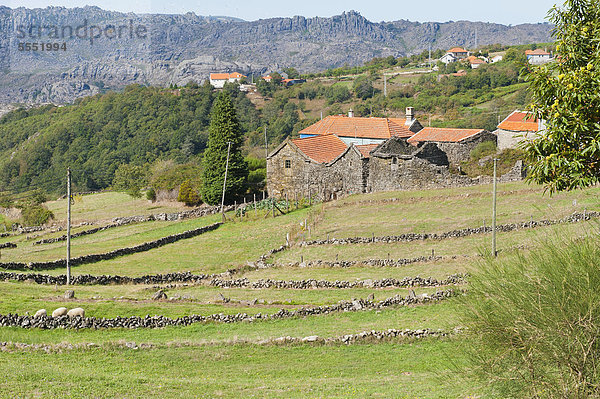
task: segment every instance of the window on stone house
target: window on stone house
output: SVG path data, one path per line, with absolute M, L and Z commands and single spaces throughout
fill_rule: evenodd
M 285 160 L 285 168 L 287 169 L 291 168 L 291 160 Z
M 397 158 L 395 157 L 393 158 L 392 159 L 392 164 L 396 165 L 397 163 Z

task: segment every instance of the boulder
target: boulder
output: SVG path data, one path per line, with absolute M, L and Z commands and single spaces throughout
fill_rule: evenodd
M 67 316 L 68 316 L 71 318 L 76 316 L 85 317 L 85 312 L 83 308 L 77 307 L 78 308 L 74 308 L 67 312 Z
M 74 290 L 67 290 L 64 295 L 64 298 L 67 299 L 73 299 L 75 296 Z
M 52 316 L 53 318 L 63 316 L 67 314 L 68 310 L 66 307 L 60 307 L 58 308 L 52 312 Z
M 167 299 L 167 295 L 166 294 L 163 290 L 159 290 L 152 296 L 152 300 L 162 300 Z
M 47 316 L 47 313 L 46 309 L 41 309 L 37 311 L 34 315 L 34 317 L 38 317 Z

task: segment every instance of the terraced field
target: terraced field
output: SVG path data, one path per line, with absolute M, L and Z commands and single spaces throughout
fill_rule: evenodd
M 82 279 L 103 275 L 137 277 L 135 283 L 120 284 L 117 278 L 66 287 L 60 281 L 63 269 L 9 271 L 32 276 L 26 277 L 0 273 L 0 326 L 0 352 L 0 366 L 12 378 L 0 379 L 0 396 L 5 397 L 190 397 L 371 397 L 442 398 L 497 397 L 468 372 L 467 339 L 461 331 L 462 298 L 468 294 L 468 274 L 483 253 L 489 252 L 491 235 L 482 228 L 466 236 L 385 242 L 385 237 L 414 233 L 440 234 L 491 225 L 491 186 L 478 186 L 460 189 L 395 192 L 360 195 L 296 210 L 275 218 L 251 210 L 243 220 L 229 213 L 228 221 L 213 231 L 156 248 L 108 260 L 75 266 L 72 273 Z M 508 256 L 535 246 L 547 236 L 583 236 L 597 234 L 598 188 L 547 197 L 540 188 L 521 183 L 499 184 L 498 224 L 521 223 L 518 228 L 498 234 L 499 256 Z M 116 227 L 73 239 L 72 256 L 102 253 L 141 244 L 221 221 L 219 215 L 178 221 L 152 221 Z M 33 245 L 34 241 L 64 234 L 46 231 L 0 238 L 0 244 L 12 242 L 18 247 L 1 250 L 0 262 L 41 262 L 65 258 L 65 242 Z M 80 227 L 75 232 L 106 224 L 114 216 L 153 213 L 131 206 L 119 211 L 120 195 L 107 193 L 86 199 L 86 209 L 77 211 L 79 220 L 94 224 Z M 60 307 L 84 307 L 89 323 L 139 323 L 139 328 L 86 328 L 82 320 L 63 317 L 59 321 L 25 316 L 45 307 L 49 312 Z M 345 243 L 342 238 L 365 237 L 362 243 Z M 57 216 L 65 205 L 59 201 L 51 205 Z M 161 316 L 171 324 L 162 328 L 153 316 Z M 64 298 L 68 289 L 74 290 L 74 298 Z M 586 216 L 573 220 L 566 219 L 574 213 Z M 554 224 L 538 226 L 542 220 L 552 220 Z M 192 315 L 204 316 L 187 323 Z M 323 242 L 304 245 L 315 239 Z

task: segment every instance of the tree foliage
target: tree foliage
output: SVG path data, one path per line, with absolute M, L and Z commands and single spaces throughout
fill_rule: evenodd
M 147 170 L 145 167 L 134 165 L 122 164 L 116 169 L 112 187 L 115 190 L 125 192 L 135 198 L 141 197 L 141 191 L 140 191 L 147 182 Z
M 556 50 L 557 62 L 534 67 L 528 76 L 532 98 L 531 110 L 539 118 L 545 120 L 545 129 L 535 138 L 526 142 L 524 146 L 529 163 L 530 180 L 542 184 L 551 192 L 584 187 L 597 183 L 600 176 L 600 87 L 600 3 L 595 0 L 568 0 L 563 8 L 554 7 L 550 13 L 550 19 L 556 26 L 554 33 L 557 41 Z
M 202 203 L 201 197 L 198 193 L 192 186 L 189 180 L 186 180 L 180 184 L 177 200 L 183 203 L 188 206 L 196 206 Z
M 202 196 L 205 202 L 212 205 L 220 203 L 223 188 L 229 142 L 231 145 L 225 192 L 225 198 L 228 203 L 245 193 L 248 174 L 248 168 L 241 151 L 244 139 L 242 130 L 229 95 L 225 92 L 221 92 L 215 102 L 212 110 L 209 131 L 208 147 L 204 154 L 204 163 Z

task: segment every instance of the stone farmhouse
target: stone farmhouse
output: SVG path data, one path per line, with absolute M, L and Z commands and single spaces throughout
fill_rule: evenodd
M 495 140 L 494 134 L 478 129 L 447 129 L 423 128 L 415 118 L 413 108 L 407 108 L 406 119 L 396 118 L 356 118 L 352 116 L 330 116 L 300 131 L 300 138 L 286 140 L 267 157 L 267 189 L 270 196 L 291 198 L 313 196 L 324 199 L 330 199 L 347 194 L 389 190 L 442 187 L 473 184 L 472 179 L 449 172 L 449 165 L 465 158 L 480 141 Z
M 223 88 L 226 82 L 239 82 L 241 79 L 247 77 L 239 72 L 234 72 L 232 73 L 210 73 L 210 83 L 213 87 L 218 88 Z
M 503 150 L 509 148 L 516 148 L 520 142 L 534 135 L 543 128 L 543 122 L 532 115 L 518 110 L 515 110 L 499 124 L 497 130 L 493 132 L 497 137 L 498 150 Z

